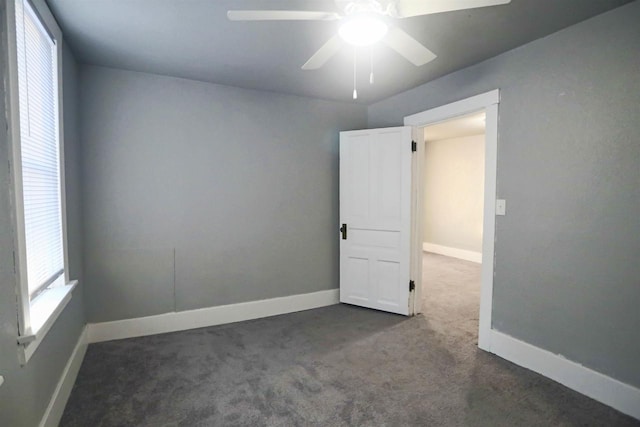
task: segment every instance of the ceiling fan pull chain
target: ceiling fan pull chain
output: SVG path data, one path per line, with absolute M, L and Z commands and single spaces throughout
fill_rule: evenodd
M 370 50 L 370 70 L 369 83 L 372 85 L 374 82 L 373 63 L 373 53 L 374 49 L 373 45 L 371 45 Z
M 357 47 L 354 46 L 354 67 L 353 84 L 354 88 L 353 93 L 353 99 L 355 100 L 357 99 L 356 80 L 356 74 L 357 68 L 356 70 L 357 60 Z

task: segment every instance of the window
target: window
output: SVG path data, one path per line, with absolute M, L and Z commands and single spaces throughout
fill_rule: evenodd
M 22 185 L 27 264 L 27 281 L 30 300 L 35 297 L 50 285 L 59 281 L 63 276 L 64 271 L 61 208 L 60 165 L 57 113 L 57 76 L 56 45 L 27 2 L 23 8 L 19 1 L 16 8 L 16 32 L 18 60 L 20 133 L 21 145 Z
M 21 304 L 18 341 L 21 347 L 24 364 L 29 359 L 52 324 L 70 298 L 74 284 L 69 285 L 66 259 L 63 148 L 59 109 L 60 51 L 60 31 L 47 10 L 37 9 L 27 0 L 14 0 L 9 2 L 14 8 L 8 11 L 10 41 L 9 56 L 10 92 L 11 104 L 12 167 L 14 186 L 16 251 L 16 266 Z

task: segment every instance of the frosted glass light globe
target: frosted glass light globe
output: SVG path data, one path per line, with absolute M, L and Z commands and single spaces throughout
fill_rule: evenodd
M 357 17 L 350 19 L 339 28 L 339 36 L 348 43 L 355 46 L 368 46 L 373 44 L 382 39 L 386 34 L 388 30 L 387 26 L 382 20 L 367 16 L 365 17 Z

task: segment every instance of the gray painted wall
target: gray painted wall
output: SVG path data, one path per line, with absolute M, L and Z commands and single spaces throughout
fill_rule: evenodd
M 181 79 L 84 65 L 81 70 L 81 134 L 83 142 L 83 213 L 85 221 L 85 254 L 87 309 L 90 322 L 101 322 L 338 288 L 338 131 L 366 127 L 366 107 L 236 88 Z
M 0 426 L 36 426 L 40 421 L 85 323 L 84 310 L 81 286 L 75 289 L 71 300 L 38 349 L 26 366 L 19 367 L 16 340 L 18 334 L 15 289 L 16 284 L 13 272 L 12 254 L 13 246 L 8 159 L 9 144 L 5 123 L 6 118 L 4 84 L 0 84 L 0 115 L 2 122 L 0 129 L 0 375 L 5 376 L 5 382 L 0 388 Z M 71 277 L 82 279 L 82 248 L 79 189 L 79 153 L 76 116 L 77 112 L 76 94 L 77 66 L 71 52 L 65 48 L 63 61 L 64 77 L 64 124 L 65 130 L 69 260 Z M 7 52 L 5 2 L 0 2 L 0 27 L 2 34 L 0 46 L 0 81 L 6 82 L 7 76 L 6 64 Z
M 640 109 L 640 1 L 632 3 L 477 65 L 449 75 L 369 107 L 369 126 L 374 127 L 400 125 L 404 116 L 497 88 L 501 89 L 498 152 L 498 197 L 507 199 L 507 215 L 496 219 L 496 256 L 493 309 L 493 327 L 515 337 L 543 348 L 635 386 L 640 386 L 640 338 L 640 261 Z

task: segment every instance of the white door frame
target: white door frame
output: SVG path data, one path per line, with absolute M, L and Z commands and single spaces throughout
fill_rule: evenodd
M 417 144 L 417 154 L 412 160 L 412 213 L 411 276 L 415 282 L 415 292 L 411 292 L 410 313 L 417 314 L 422 312 L 421 302 L 422 298 L 422 224 L 424 197 L 423 167 L 424 159 L 424 127 L 453 118 L 482 110 L 486 112 L 485 149 L 484 214 L 483 222 L 482 265 L 478 347 L 489 352 L 491 346 L 492 308 L 494 265 L 495 222 L 497 166 L 498 116 L 499 89 L 485 93 L 405 117 L 404 124 L 413 127 L 413 137 Z

